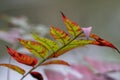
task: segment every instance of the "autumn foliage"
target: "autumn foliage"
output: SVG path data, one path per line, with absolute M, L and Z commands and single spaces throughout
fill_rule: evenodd
M 31 70 L 26 73 L 25 70 L 15 65 L 2 63 L 1 62 L 0 66 L 4 66 L 16 71 L 23 75 L 24 75 L 21 79 L 21 80 L 26 76 L 29 74 L 31 74 L 34 78 L 38 79 L 43 80 L 42 75 L 38 72 L 34 72 L 33 70 L 40 66 L 43 66 L 51 64 L 60 64 L 68 66 L 70 66 L 70 64 L 62 60 L 57 60 L 47 61 L 47 62 L 45 61 L 51 58 L 55 58 L 58 57 L 63 54 L 75 48 L 80 47 L 87 45 L 94 45 L 110 47 L 118 51 L 119 53 L 119 51 L 113 44 L 108 41 L 105 40 L 101 38 L 95 34 L 88 32 L 89 34 L 89 36 L 87 37 L 85 32 L 85 29 L 81 29 L 83 28 L 77 24 L 69 19 L 62 13 L 61 12 L 63 21 L 64 22 L 68 31 L 69 32 L 65 32 L 65 31 L 58 28 L 54 26 L 53 25 L 50 29 L 50 33 L 54 40 L 52 40 L 45 38 L 39 36 L 34 33 L 32 33 L 35 40 L 34 41 L 30 40 L 26 40 L 19 38 L 18 40 L 21 44 L 22 45 L 37 57 L 40 59 L 38 59 L 32 56 L 26 55 L 28 54 L 18 52 L 15 50 L 9 47 L 7 47 L 8 52 L 13 59 L 22 64 L 24 64 L 28 66 L 31 66 Z M 86 36 L 87 38 L 86 40 Z M 87 28 L 86 29 L 87 31 Z

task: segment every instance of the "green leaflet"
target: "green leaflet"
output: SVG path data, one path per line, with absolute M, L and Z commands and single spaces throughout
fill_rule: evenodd
M 65 53 L 66 52 L 71 50 L 77 47 L 81 47 L 89 44 L 92 44 L 94 42 L 91 40 L 73 40 L 73 41 L 63 48 L 61 50 L 57 51 L 55 51 L 57 52 L 50 56 L 51 57 L 57 57 Z
M 57 50 L 59 47 L 59 45 L 55 42 L 49 39 L 37 36 L 36 34 L 33 34 L 34 39 L 36 40 L 41 44 L 45 46 L 48 50 L 53 52 Z
M 46 58 L 48 55 L 48 49 L 46 47 L 39 43 L 34 41 L 27 40 L 19 39 L 19 42 L 25 47 L 32 53 L 36 55 L 37 57 L 42 58 Z
M 82 31 L 79 25 L 69 19 L 62 13 L 61 12 L 63 20 L 63 21 L 65 24 L 67 28 L 69 33 L 74 37 L 81 33 Z
M 0 64 L 0 66 L 8 67 L 9 68 L 23 75 L 25 72 L 25 70 L 15 65 L 9 64 Z

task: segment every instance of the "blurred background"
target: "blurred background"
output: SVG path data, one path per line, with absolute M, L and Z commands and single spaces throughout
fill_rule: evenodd
M 0 30 L 4 30 L 6 31 L 12 28 L 3 18 L 4 15 L 10 16 L 14 17 L 23 16 L 27 17 L 30 24 L 34 24 L 39 25 L 37 24 L 42 24 L 48 27 L 48 28 L 53 25 L 65 30 L 65 26 L 62 20 L 60 12 L 61 11 L 70 19 L 74 21 L 80 25 L 80 26 L 85 27 L 92 26 L 93 28 L 92 32 L 95 33 L 105 39 L 108 40 L 118 47 L 119 50 L 120 48 L 120 8 L 120 0 L 0 0 Z M 5 45 L 11 45 L 2 40 L 0 40 L 0 58 L 3 58 L 1 57 L 6 56 L 6 50 Z M 99 49 L 98 51 L 95 52 L 99 52 Z M 111 52 L 111 49 L 110 51 L 107 52 Z M 115 56 L 118 57 L 118 55 Z M 33 27 L 35 27 L 34 25 Z
M 64 23 L 63 23 L 61 18 L 60 11 L 64 12 L 64 14 L 77 23 L 83 27 L 92 26 L 93 26 L 93 32 L 108 40 L 112 42 L 117 46 L 120 47 L 120 40 L 119 36 L 120 32 L 120 1 L 118 0 L 80 0 L 59 0 L 21 0 L 0 0 L 0 14 L 4 14 L 10 16 L 24 16 L 28 17 L 30 22 L 36 24 L 43 24 L 48 26 L 49 27 L 52 25 L 54 25 L 58 27 L 63 28 L 65 27 Z M 8 28 L 8 26 L 1 18 L 0 20 L 0 29 L 4 29 Z

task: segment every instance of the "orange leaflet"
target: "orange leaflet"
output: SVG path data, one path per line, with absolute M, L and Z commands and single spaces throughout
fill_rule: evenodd
M 7 47 L 8 52 L 14 59 L 20 63 L 25 64 L 31 66 L 35 66 L 37 63 L 38 62 L 37 59 L 32 57 L 25 54 L 20 53 L 16 51 L 11 48 Z
M 25 72 L 25 70 L 15 65 L 9 64 L 0 64 L 0 66 L 4 66 L 9 68 L 23 75 Z
M 51 60 L 53 61 L 49 61 L 42 64 L 43 65 L 47 65 L 54 64 L 58 64 L 70 66 L 71 65 L 66 62 L 62 60 Z
M 48 55 L 48 49 L 46 48 L 47 47 L 42 44 L 35 41 L 28 40 L 24 40 L 19 38 L 20 39 L 18 39 L 20 43 L 32 53 L 36 56 L 40 58 L 46 58 Z
M 93 42 L 93 44 L 101 46 L 105 46 L 110 47 L 116 49 L 120 54 L 120 51 L 111 43 L 101 38 L 95 34 L 90 34 L 90 37 L 95 39 L 97 42 Z

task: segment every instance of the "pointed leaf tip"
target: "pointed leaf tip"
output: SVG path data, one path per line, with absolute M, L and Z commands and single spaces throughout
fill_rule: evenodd
M 6 44 L 6 48 L 9 49 L 9 48 Z
M 79 35 L 82 31 L 81 32 L 81 27 L 76 23 L 73 21 L 72 21 L 68 18 L 62 13 L 61 14 L 63 18 L 63 21 L 65 24 L 68 30 L 69 34 L 73 36 L 74 37 Z
M 119 54 L 120 54 L 120 50 L 116 49 Z
M 114 49 L 120 54 L 120 52 L 117 48 L 117 47 L 113 45 L 113 44 L 108 41 L 101 38 L 95 34 L 90 34 L 90 37 L 95 39 L 97 43 L 92 43 L 96 45 L 103 46 L 110 47 Z
M 63 19 L 67 18 L 66 17 L 63 12 L 60 11 L 61 14 Z

